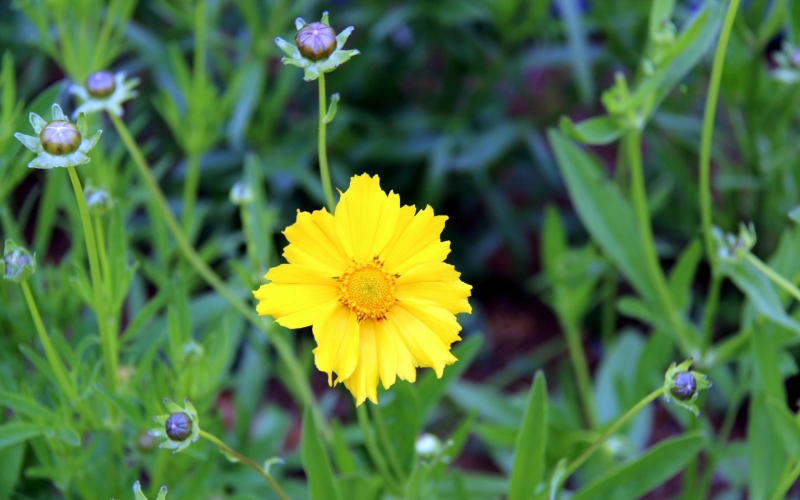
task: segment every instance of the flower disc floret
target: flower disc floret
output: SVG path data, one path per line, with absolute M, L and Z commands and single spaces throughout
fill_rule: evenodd
M 397 276 L 391 274 L 384 270 L 382 262 L 376 256 L 372 261 L 365 264 L 361 264 L 354 262 L 350 269 L 338 279 L 341 292 L 340 302 L 350 308 L 356 315 L 359 322 L 368 317 L 380 321 L 385 320 L 390 308 L 396 301 L 395 293 Z
M 73 124 L 64 120 L 56 120 L 50 122 L 44 127 L 39 135 L 40 141 L 44 150 L 49 153 L 55 155 L 63 155 L 71 153 L 78 149 L 82 140 L 81 135 L 77 127 Z
M 103 98 L 107 97 L 113 93 L 117 87 L 114 75 L 108 71 L 99 71 L 92 74 L 87 78 L 85 87 L 90 96 L 98 98 Z

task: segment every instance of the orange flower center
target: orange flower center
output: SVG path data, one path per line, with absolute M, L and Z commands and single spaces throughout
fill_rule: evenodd
M 397 300 L 395 296 L 396 276 L 387 272 L 383 267 L 383 263 L 376 257 L 370 262 L 362 264 L 354 261 L 349 270 L 342 275 L 338 280 L 340 288 L 340 302 L 353 310 L 360 321 L 368 317 L 380 321 L 385 319 L 390 308 Z

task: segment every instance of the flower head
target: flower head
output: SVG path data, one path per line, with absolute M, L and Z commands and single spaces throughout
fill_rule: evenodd
M 73 84 L 69 88 L 70 93 L 77 96 L 82 102 L 74 112 L 73 117 L 77 116 L 81 113 L 90 114 L 100 112 L 104 110 L 117 116 L 122 116 L 123 112 L 122 103 L 138 95 L 134 88 L 140 83 L 138 78 L 127 79 L 125 72 L 112 73 L 107 71 L 100 71 L 90 75 L 84 85 Z
M 252 188 L 248 182 L 244 181 L 239 181 L 234 184 L 229 194 L 230 202 L 236 205 L 245 205 L 253 201 L 253 193 Z
M 717 248 L 717 254 L 722 260 L 733 261 L 737 261 L 744 257 L 756 244 L 757 238 L 755 228 L 752 222 L 748 224 L 740 223 L 739 234 L 735 235 L 731 233 L 725 233 L 719 228 L 715 226 L 713 229 L 713 235 Z
M 107 190 L 91 185 L 86 185 L 85 194 L 86 202 L 89 210 L 92 215 L 103 215 L 109 211 L 113 206 L 113 201 Z
M 327 12 L 324 12 L 321 22 L 307 23 L 301 18 L 297 18 L 295 22 L 297 30 L 294 45 L 277 36 L 274 42 L 289 56 L 282 58 L 281 62 L 304 69 L 304 80 L 311 81 L 317 79 L 321 74 L 330 72 L 354 56 L 361 53 L 357 50 L 343 50 L 343 47 L 354 28 L 350 26 L 337 35 L 330 25 Z
M 418 212 L 414 206 L 401 206 L 398 194 L 381 191 L 378 177 L 364 175 L 352 177 L 349 189 L 341 195 L 334 216 L 324 209 L 311 213 L 298 211 L 296 222 L 283 231 L 289 242 L 283 253 L 289 263 L 271 269 L 265 276 L 271 283 L 261 286 L 254 294 L 259 301 L 257 312 L 261 315 L 270 315 L 287 328 L 312 327 L 317 346 L 314 352 L 317 369 L 328 374 L 329 384 L 344 383 L 360 404 L 367 398 L 376 403 L 378 382 L 388 389 L 398 378 L 412 382 L 416 381 L 416 367 L 431 367 L 440 378 L 445 366 L 457 361 L 450 351 L 451 344 L 460 339 L 455 313 L 472 312 L 468 301 L 471 287 L 460 280 L 460 273 L 444 262 L 450 250 L 450 243 L 439 241 L 447 217 L 435 216 L 430 206 Z
M 671 401 L 674 398 L 675 403 L 691 411 L 697 416 L 699 416 L 699 408 L 693 403 L 699 397 L 699 391 L 710 388 L 713 384 L 707 380 L 707 376 L 699 372 L 688 370 L 694 360 L 690 358 L 678 365 L 673 362 L 665 374 L 665 380 L 663 390 L 664 396 L 667 401 Z
M 34 253 L 33 255 L 24 248 L 17 246 L 11 239 L 6 239 L 3 258 L 0 261 L 0 274 L 4 279 L 19 283 L 26 281 L 35 271 L 36 265 Z
M 147 500 L 146 496 L 142 492 L 141 486 L 138 481 L 133 484 L 133 489 L 135 500 Z M 165 500 L 167 493 L 167 487 L 163 485 L 160 489 L 156 500 Z
M 30 136 L 15 132 L 14 136 L 28 149 L 38 155 L 27 166 L 31 168 L 48 169 L 60 167 L 73 167 L 87 163 L 91 160 L 86 154 L 96 145 L 103 130 L 98 130 L 92 137 L 87 138 L 86 122 L 85 115 L 81 113 L 78 117 L 77 126 L 71 123 L 57 103 L 52 105 L 52 120 L 48 123 L 35 113 L 30 113 L 29 120 L 37 136 Z
M 171 414 L 155 416 L 154 420 L 162 426 L 151 430 L 150 429 L 149 434 L 154 437 L 162 437 L 167 439 L 159 445 L 159 448 L 174 449 L 173 454 L 183 450 L 191 444 L 199 439 L 200 430 L 199 419 L 196 409 L 188 399 L 184 399 L 184 408 L 182 408 L 170 400 L 165 398 L 164 403 Z

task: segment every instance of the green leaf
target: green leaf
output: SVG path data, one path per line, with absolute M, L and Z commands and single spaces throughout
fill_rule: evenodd
M 790 211 L 788 215 L 790 219 L 799 224 L 800 224 L 800 206 L 798 206 Z
M 575 494 L 571 500 L 584 500 L 604 498 L 619 500 L 636 500 L 663 483 L 683 469 L 705 446 L 705 439 L 698 433 L 690 433 L 680 437 L 660 442 L 640 457 L 633 461 L 617 468 L 590 483 Z
M 404 382 L 398 382 L 391 391 L 392 399 L 387 403 L 373 408 L 381 413 L 387 429 L 391 443 L 391 450 L 386 450 L 386 453 L 394 453 L 400 463 L 403 473 L 407 474 L 411 472 L 415 453 L 415 439 L 409 436 L 418 436 L 421 432 L 423 414 L 419 411 L 420 402 L 417 392 L 412 384 Z
M 338 484 L 334 477 L 327 453 L 323 446 L 323 441 L 320 436 L 314 418 L 313 412 L 309 406 L 304 411 L 302 426 L 303 430 L 301 447 L 302 461 L 308 480 L 309 496 L 311 500 L 341 500 Z
M 331 422 L 332 438 L 333 436 L 332 445 L 333 447 L 332 452 L 334 461 L 339 471 L 343 475 L 351 475 L 357 473 L 357 467 L 355 459 L 346 442 L 342 426 L 337 419 Z
M 545 377 L 542 371 L 537 371 L 528 401 L 521 427 L 518 433 L 515 449 L 515 456 L 510 478 L 508 500 L 524 500 L 532 497 L 538 484 L 541 480 L 545 469 L 545 454 L 547 439 L 547 423 L 548 401 Z
M 681 254 L 677 262 L 670 272 L 669 279 L 669 287 L 674 299 L 679 310 L 684 311 L 689 307 L 690 291 L 693 280 L 703 253 L 702 242 L 698 239 L 694 239 Z
M 570 138 L 584 144 L 595 145 L 604 145 L 609 144 L 619 139 L 626 130 L 614 118 L 605 115 L 587 119 L 576 124 L 567 117 L 562 117 L 559 123 L 560 128 L 563 133 Z
M 453 354 L 459 361 L 445 370 L 443 375 L 440 379 L 436 378 L 435 373 L 429 371 L 420 378 L 417 387 L 420 400 L 421 421 L 425 422 L 429 414 L 448 389 L 451 384 L 460 378 L 474 360 L 483 345 L 483 336 L 479 334 L 470 337 L 457 344 L 452 350 Z
M 769 415 L 775 432 L 780 438 L 781 443 L 789 456 L 796 460 L 800 460 L 800 422 L 792 415 L 783 402 L 779 402 L 773 399 L 767 399 L 766 409 Z
M 0 449 L 2 449 L 22 442 L 34 437 L 44 434 L 49 428 L 43 425 L 24 422 L 11 422 L 6 424 L 0 425 Z
M 592 238 L 615 263 L 639 293 L 652 302 L 656 304 L 657 293 L 644 259 L 645 251 L 640 238 L 634 213 L 626 198 L 602 171 L 595 160 L 557 131 L 551 129 L 548 135 L 562 173 L 565 179 L 571 200 L 584 226 Z
M 761 383 L 763 390 L 769 397 L 782 401 L 786 401 L 786 393 L 783 382 L 783 378 L 780 373 L 777 353 L 773 342 L 763 329 L 755 328 L 751 338 L 751 346 L 755 363 L 755 370 Z
M 0 498 L 11 498 L 16 485 L 21 478 L 21 473 L 23 461 L 25 455 L 26 443 L 19 443 L 2 449 L 3 465 L 0 469 Z
M 800 335 L 800 325 L 787 314 L 776 291 L 769 279 L 756 269 L 750 262 L 744 260 L 734 261 L 720 261 L 720 271 L 732 279 L 737 286 L 747 297 L 756 309 L 762 314 L 774 322 L 790 330 L 796 334 Z
M 774 430 L 766 406 L 765 399 L 762 394 L 755 394 L 751 399 L 747 430 L 749 453 L 749 498 L 755 500 L 764 500 L 771 499 L 774 491 L 779 482 L 785 467 L 785 454 L 778 435 Z
M 51 410 L 43 406 L 34 400 L 20 393 L 3 390 L 0 390 L 0 405 L 9 408 L 15 413 L 28 416 L 37 419 L 41 419 L 50 421 L 55 420 L 56 416 Z

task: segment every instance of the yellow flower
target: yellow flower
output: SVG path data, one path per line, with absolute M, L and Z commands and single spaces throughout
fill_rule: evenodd
M 468 300 L 471 287 L 459 279 L 460 273 L 444 261 L 450 250 L 450 242 L 439 240 L 447 217 L 434 215 L 430 206 L 418 212 L 414 206 L 400 206 L 399 195 L 381 190 L 378 176 L 362 175 L 352 177 L 349 189 L 342 193 L 334 216 L 324 209 L 311 213 L 298 211 L 296 222 L 283 231 L 289 242 L 283 253 L 289 263 L 272 268 L 265 276 L 271 283 L 261 286 L 254 294 L 259 301 L 257 308 L 258 315 L 271 315 L 283 326 L 294 329 L 311 326 L 317 346 L 314 350 L 316 368 L 328 373 L 328 383 L 344 383 L 360 404 L 367 398 L 377 404 L 377 386 L 380 381 L 387 389 L 399 378 L 413 383 L 416 379 L 416 367 L 430 367 L 441 377 L 445 366 L 457 361 L 450 351 L 451 344 L 460 339 L 455 313 L 472 312 Z

